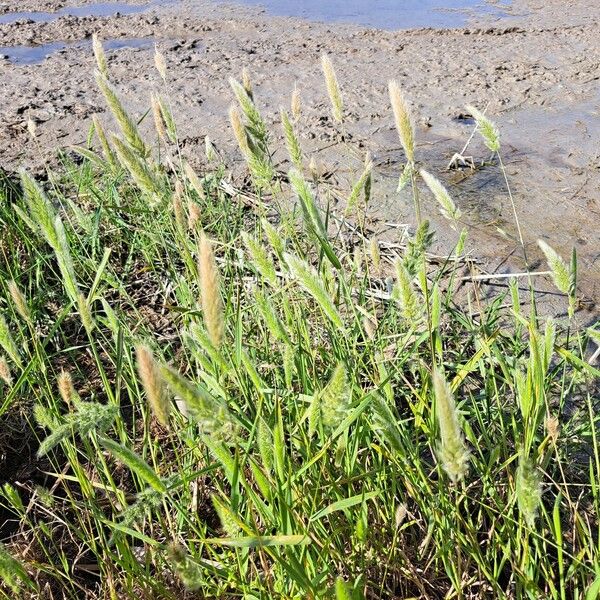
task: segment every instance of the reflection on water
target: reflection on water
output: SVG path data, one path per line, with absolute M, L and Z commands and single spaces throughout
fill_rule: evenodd
M 41 62 L 50 55 L 65 49 L 74 48 L 83 48 L 87 46 L 91 46 L 91 40 L 73 42 L 69 43 L 62 41 L 52 42 L 36 46 L 22 46 L 0 47 L 0 55 L 4 55 L 11 63 L 24 65 L 35 64 Z M 151 48 L 154 44 L 154 38 L 117 38 L 113 39 L 102 40 L 103 46 L 106 51 L 117 50 L 121 48 Z
M 385 29 L 399 29 L 423 27 L 459 27 L 464 25 L 470 16 L 477 15 L 507 16 L 502 10 L 510 6 L 510 0 L 500 3 L 489 4 L 484 0 L 303 0 L 232 0 L 236 3 L 263 7 L 271 14 L 281 16 L 295 16 L 313 20 L 329 22 L 344 22 Z

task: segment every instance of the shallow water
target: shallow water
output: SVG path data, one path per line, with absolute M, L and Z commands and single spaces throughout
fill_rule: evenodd
M 66 7 L 54 12 L 11 12 L 0 15 L 0 24 L 12 23 L 21 20 L 31 20 L 35 22 L 49 22 L 64 16 L 84 17 L 89 16 L 102 17 L 115 15 L 117 13 L 124 15 L 143 12 L 150 7 L 147 5 L 133 5 L 122 2 L 101 2 L 82 6 Z M 151 2 L 152 6 L 157 2 Z
M 390 30 L 425 27 L 436 27 L 447 28 L 464 26 L 470 17 L 479 15 L 498 16 L 507 16 L 503 10 L 510 6 L 510 0 L 489 4 L 484 0 L 232 0 L 239 4 L 259 6 L 265 8 L 269 14 L 280 16 L 291 16 L 326 22 L 344 22 Z
M 26 65 L 36 64 L 41 62 L 48 56 L 60 51 L 72 48 L 84 48 L 91 45 L 91 40 L 72 42 L 69 43 L 62 41 L 51 42 L 37 46 L 20 46 L 0 47 L 0 55 L 5 55 L 6 59 L 15 64 Z M 121 48 L 152 48 L 155 42 L 154 38 L 116 38 L 102 41 L 105 51 L 117 50 Z

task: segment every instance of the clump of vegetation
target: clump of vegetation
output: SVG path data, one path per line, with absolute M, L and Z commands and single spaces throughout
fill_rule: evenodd
M 95 144 L 76 150 L 83 160 L 71 160 L 43 186 L 24 171 L 20 183 L 4 182 L 0 210 L 0 409 L 6 481 L 0 491 L 6 533 L 0 547 L 0 573 L 7 597 L 122 598 L 598 598 L 600 587 L 598 529 L 600 464 L 594 398 L 595 367 L 585 360 L 586 345 L 600 334 L 576 328 L 576 259 L 569 264 L 545 243 L 541 245 L 569 312 L 563 320 L 543 319 L 513 279 L 507 295 L 485 301 L 473 287 L 470 303 L 456 303 L 457 265 L 466 262 L 460 209 L 438 178 L 420 168 L 409 105 L 395 81 L 390 83 L 391 102 L 407 162 L 399 172 L 399 188 L 411 187 L 417 226 L 401 252 L 373 238 L 364 225 L 375 168 L 368 157 L 339 215 L 323 204 L 328 184 L 311 173 L 296 127 L 302 111 L 298 89 L 293 92 L 291 116 L 282 110 L 284 137 L 293 168 L 279 173 L 272 161 L 272 140 L 258 108 L 249 75 L 231 83 L 236 103 L 229 114 L 252 181 L 234 188 L 210 139 L 206 144 L 206 169 L 199 175 L 178 153 L 176 124 L 167 99 L 155 94 L 150 104 L 161 152 L 154 152 L 113 88 L 100 40 L 94 39 L 99 85 L 120 132 L 109 136 L 94 118 Z M 428 260 L 433 235 L 419 199 L 430 192 L 457 233 L 457 243 L 443 263 Z M 322 62 L 336 126 L 345 127 L 341 87 L 328 57 Z M 484 114 L 473 114 L 502 171 L 499 130 Z M 168 87 L 167 61 L 157 52 L 155 64 Z M 357 213 L 358 227 L 346 220 Z

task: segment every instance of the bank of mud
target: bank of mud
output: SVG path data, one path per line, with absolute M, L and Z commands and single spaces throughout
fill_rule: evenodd
M 273 18 L 259 11 L 204 1 L 164 3 L 142 12 L 108 17 L 63 17 L 47 22 L 19 22 L 0 25 L 0 47 L 65 44 L 36 64 L 17 64 L 6 58 L 0 62 L 0 167 L 11 172 L 23 164 L 37 172 L 56 161 L 55 148 L 84 143 L 92 114 L 99 114 L 108 126 L 113 124 L 93 80 L 94 64 L 88 39 L 94 31 L 106 40 L 137 39 L 145 43 L 108 52 L 111 77 L 129 109 L 138 117 L 146 112 L 151 91 L 165 89 L 152 63 L 155 42 L 168 59 L 168 91 L 180 130 L 182 152 L 194 165 L 202 162 L 204 136 L 210 135 L 225 160 L 239 173 L 243 170 L 226 117 L 232 97 L 227 78 L 239 77 L 244 66 L 251 72 L 257 101 L 273 132 L 273 148 L 282 148 L 279 107 L 288 105 L 294 85 L 300 90 L 303 108 L 300 132 L 307 154 L 314 153 L 322 171 L 332 173 L 332 189 L 347 190 L 360 168 L 361 157 L 369 150 L 376 165 L 371 227 L 383 237 L 397 239 L 402 229 L 394 225 L 413 222 L 411 198 L 395 191 L 403 160 L 387 96 L 387 80 L 396 78 L 411 101 L 417 127 L 419 161 L 447 182 L 470 230 L 472 251 L 490 271 L 504 272 L 523 268 L 508 196 L 499 170 L 493 166 L 457 172 L 443 171 L 454 153 L 462 149 L 473 128 L 464 106 L 471 103 L 486 110 L 501 128 L 504 159 L 534 268 L 542 267 L 535 241 L 541 237 L 567 256 L 574 245 L 578 248 L 584 304 L 580 319 L 591 321 L 600 282 L 600 175 L 598 85 L 600 78 L 599 9 L 589 2 L 514 1 L 510 18 L 473 22 L 467 28 L 443 30 L 377 31 L 349 25 L 318 24 L 290 18 Z M 347 110 L 346 132 L 356 153 L 350 153 L 337 141 L 319 65 L 320 53 L 329 52 L 337 68 Z M 456 235 L 448 228 L 432 201 L 425 197 L 425 209 L 439 231 L 439 250 L 449 249 Z M 0 3 L 0 10 L 58 10 L 75 2 L 52 0 Z M 466 151 L 479 163 L 489 157 L 479 139 L 474 139 Z M 26 128 L 29 117 L 37 124 L 36 141 L 31 139 Z M 274 158 L 280 169 L 286 169 L 285 154 L 279 150 Z M 546 296 L 557 313 L 564 304 L 561 298 Z M 551 291 L 551 282 L 539 277 L 535 286 Z M 151 136 L 150 123 L 142 125 Z

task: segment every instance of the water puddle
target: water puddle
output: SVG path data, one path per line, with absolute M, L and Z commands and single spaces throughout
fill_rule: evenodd
M 341 22 L 391 30 L 427 27 L 444 28 L 463 27 L 471 17 L 476 16 L 508 17 L 506 10 L 510 5 L 510 0 L 503 0 L 499 2 L 489 3 L 484 0 L 330 0 L 326 1 L 320 0 L 233 0 L 239 4 L 263 7 L 270 14 L 278 16 L 290 16 L 325 22 Z
M 146 11 L 151 6 L 158 3 L 154 2 L 143 5 L 133 5 L 122 2 L 102 2 L 95 4 L 63 8 L 55 12 L 11 12 L 0 15 L 0 24 L 6 24 L 24 20 L 28 20 L 45 23 L 53 21 L 63 16 L 82 17 L 101 17 L 112 16 L 118 13 L 122 15 L 136 14 Z
M 91 40 L 86 40 L 70 43 L 58 41 L 35 46 L 20 46 L 0 47 L 0 54 L 7 60 L 14 64 L 23 65 L 30 65 L 39 63 L 49 56 L 58 52 L 76 48 L 78 49 L 91 47 Z M 125 48 L 144 49 L 153 47 L 155 42 L 155 38 L 116 38 L 112 39 L 103 40 L 104 49 L 108 52 Z

